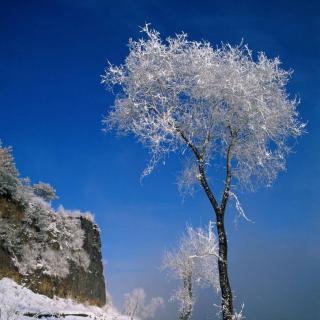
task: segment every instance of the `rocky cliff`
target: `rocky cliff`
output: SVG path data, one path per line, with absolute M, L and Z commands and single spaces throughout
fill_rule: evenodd
M 82 215 L 78 212 L 72 213 L 61 208 L 57 211 L 53 210 L 49 204 L 34 196 L 30 197 L 22 204 L 7 197 L 0 195 L 0 279 L 7 277 L 14 279 L 17 283 L 22 284 L 37 293 L 43 294 L 49 297 L 57 296 L 65 298 L 69 297 L 79 302 L 86 302 L 93 305 L 102 306 L 106 304 L 106 295 L 101 252 L 101 245 L 99 228 L 88 215 Z

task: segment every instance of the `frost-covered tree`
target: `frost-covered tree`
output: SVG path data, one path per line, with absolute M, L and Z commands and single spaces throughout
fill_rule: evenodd
M 33 185 L 32 187 L 34 194 L 42 198 L 46 201 L 56 200 L 58 198 L 56 194 L 56 191 L 50 184 L 42 182 L 40 182 L 38 183 Z
M 32 190 L 30 188 L 29 182 L 30 182 L 29 178 L 20 178 L 19 173 L 16 167 L 12 153 L 12 147 L 2 147 L 0 139 L 0 196 L 5 197 L 18 203 L 24 206 L 27 204 L 29 196 L 33 194 Z
M 213 232 L 211 221 L 207 230 L 200 228 L 195 229 L 189 225 L 180 239 L 178 247 L 174 250 L 165 252 L 163 263 L 162 267 L 167 270 L 169 275 L 179 280 L 181 284 L 180 288 L 174 292 L 171 300 L 179 302 L 179 319 L 184 320 L 189 320 L 192 314 L 195 301 L 195 296 L 194 285 L 196 284 L 201 287 L 210 286 L 218 290 L 219 286 L 218 267 L 217 263 L 218 257 L 218 244 Z
M 162 297 L 156 297 L 151 299 L 150 303 L 146 305 L 146 295 L 144 289 L 140 288 L 136 288 L 130 293 L 126 293 L 125 296 L 124 309 L 124 313 L 129 316 L 131 320 L 136 318 L 143 319 L 150 319 L 154 317 L 156 311 L 159 307 L 163 307 L 164 303 Z
M 19 177 L 18 179 L 19 174 L 16 168 L 12 154 L 12 147 L 2 147 L 0 142 L 0 195 L 15 199 L 19 185 Z
M 147 25 L 143 28 L 146 38 L 129 41 L 129 53 L 123 65 L 117 66 L 110 64 L 106 69 L 102 82 L 116 94 L 115 104 L 103 121 L 107 129 L 117 129 L 120 133 L 133 134 L 150 151 L 151 161 L 142 175 L 148 175 L 158 162 L 165 159 L 172 151 L 185 157 L 186 166 L 179 184 L 181 191 L 190 190 L 196 182 L 202 187 L 213 209 L 216 219 L 217 232 L 219 243 L 219 278 L 222 297 L 221 301 L 223 320 L 231 320 L 234 313 L 232 292 L 228 274 L 228 246 L 224 220 L 232 188 L 237 185 L 251 189 L 263 184 L 270 185 L 280 171 L 285 169 L 286 157 L 290 150 L 290 140 L 302 134 L 303 126 L 298 118 L 297 101 L 290 98 L 286 91 L 286 85 L 292 72 L 281 69 L 279 58 L 270 59 L 260 52 L 256 58 L 246 46 L 223 44 L 219 47 L 214 47 L 208 42 L 190 41 L 184 33 L 162 40 L 159 33 Z M 220 188 L 219 183 L 221 174 L 224 174 L 224 183 Z M 209 175 L 219 177 L 215 180 L 208 180 Z

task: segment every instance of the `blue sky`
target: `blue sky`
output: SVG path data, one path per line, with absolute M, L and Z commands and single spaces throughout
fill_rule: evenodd
M 320 316 L 320 281 L 318 275 L 320 265 L 319 214 L 320 196 L 320 112 L 319 89 L 320 27 L 320 5 L 315 1 L 148 1 L 19 1 L 0 1 L 0 137 L 5 145 L 13 145 L 17 165 L 22 175 L 28 176 L 34 181 L 48 181 L 58 190 L 59 200 L 65 207 L 92 211 L 102 230 L 103 252 L 107 267 L 107 285 L 116 303 L 120 305 L 122 294 L 138 286 L 145 287 L 148 295 L 163 295 L 166 299 L 171 289 L 164 275 L 158 270 L 163 250 L 173 245 L 187 222 L 196 225 L 204 224 L 213 214 L 202 192 L 182 202 L 175 184 L 181 162 L 174 156 L 140 184 L 139 178 L 148 158 L 147 152 L 131 137 L 120 138 L 102 132 L 101 119 L 113 101 L 112 95 L 105 91 L 100 81 L 107 59 L 116 64 L 122 63 L 128 52 L 128 37 L 139 38 L 139 27 L 148 21 L 165 37 L 185 30 L 193 40 L 205 39 L 217 45 L 222 41 L 237 44 L 243 39 L 254 52 L 265 51 L 269 57 L 280 56 L 284 68 L 295 70 L 287 90 L 292 94 L 297 94 L 301 100 L 299 109 L 303 120 L 308 123 L 306 134 L 298 140 L 294 153 L 288 159 L 287 172 L 281 174 L 271 189 L 264 188 L 253 194 L 240 194 L 243 208 L 256 223 L 252 224 L 239 220 L 236 228 L 233 223 L 236 212 L 231 205 L 228 214 L 228 232 L 230 239 L 230 264 L 232 284 L 238 305 L 244 302 L 247 319 L 274 320 L 296 319 L 313 320 Z M 197 310 L 194 318 L 212 319 L 212 299 L 205 295 L 202 307 Z M 168 307 L 161 318 L 173 318 L 175 311 L 173 307 Z

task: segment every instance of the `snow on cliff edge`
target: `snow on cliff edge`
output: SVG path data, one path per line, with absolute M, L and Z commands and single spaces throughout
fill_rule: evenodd
M 35 318 L 23 315 L 29 312 L 29 315 L 36 314 L 38 319 L 40 315 L 48 314 L 40 319 L 57 319 L 57 317 L 49 316 L 50 315 L 64 314 L 66 320 L 93 320 L 129 320 L 129 318 L 120 314 L 110 306 L 107 306 L 103 308 L 92 306 L 86 306 L 75 302 L 69 299 L 56 298 L 51 299 L 43 295 L 37 294 L 26 288 L 19 285 L 9 278 L 4 278 L 0 280 L 0 320 L 31 320 Z M 71 314 L 73 315 L 66 316 L 66 315 Z

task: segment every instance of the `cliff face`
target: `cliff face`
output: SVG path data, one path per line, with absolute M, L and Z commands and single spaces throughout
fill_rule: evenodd
M 7 277 L 14 279 L 18 283 L 24 285 L 33 291 L 51 297 L 55 295 L 64 298 L 69 297 L 79 302 L 86 302 L 93 305 L 102 306 L 106 304 L 106 296 L 102 262 L 100 234 L 98 226 L 89 218 L 81 215 L 74 215 L 58 213 L 38 200 L 34 200 L 27 208 L 0 196 L 0 279 Z

